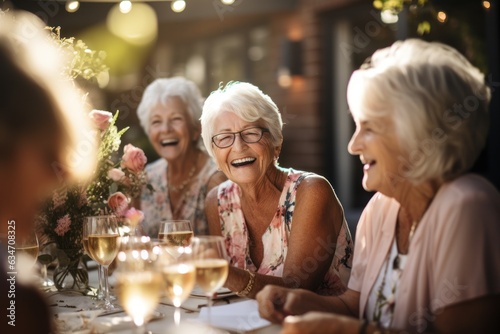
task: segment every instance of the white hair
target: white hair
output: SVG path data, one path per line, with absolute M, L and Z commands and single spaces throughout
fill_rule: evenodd
M 272 139 L 272 144 L 276 147 L 280 146 L 283 140 L 282 129 L 283 123 L 278 108 L 269 96 L 265 94 L 257 87 L 249 83 L 241 82 L 228 82 L 225 87 L 220 87 L 216 90 L 212 92 L 203 105 L 203 110 L 201 118 L 202 136 L 205 147 L 210 156 L 214 157 L 212 142 L 212 138 L 215 134 L 215 121 L 219 114 L 226 111 L 232 112 L 246 122 L 255 122 L 261 120 L 269 131 Z
M 159 104 L 163 106 L 170 97 L 179 97 L 186 105 L 191 118 L 192 126 L 198 129 L 200 128 L 199 119 L 201 115 L 202 97 L 201 93 L 195 83 L 182 77 L 173 77 L 171 78 L 159 78 L 152 82 L 145 90 L 140 103 L 137 109 L 137 115 L 141 125 L 145 132 L 149 133 L 149 119 L 152 108 Z
M 454 48 L 437 42 L 426 42 L 415 38 L 404 41 L 397 41 L 392 46 L 376 51 L 368 61 L 353 73 L 348 86 L 347 97 L 351 112 L 356 119 L 363 120 L 370 119 L 375 120 L 385 116 L 392 118 L 401 147 L 405 150 L 407 156 L 401 157 L 400 174 L 416 184 L 426 180 L 446 181 L 455 178 L 471 168 L 485 144 L 489 125 L 488 108 L 491 95 L 489 88 L 485 85 L 484 75 Z

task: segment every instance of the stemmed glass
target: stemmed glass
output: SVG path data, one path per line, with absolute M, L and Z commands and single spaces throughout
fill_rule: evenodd
M 190 247 L 170 246 L 162 245 L 161 260 L 159 266 L 161 270 L 165 284 L 165 296 L 171 301 L 175 308 L 174 319 L 175 324 L 178 328 L 180 324 L 180 306 L 188 297 L 192 291 L 196 282 L 196 269 L 192 262 L 192 251 Z
M 190 221 L 188 220 L 167 220 L 161 222 L 158 237 L 159 241 L 169 246 L 178 246 L 185 247 L 189 246 L 191 238 L 193 237 L 193 233 Z
M 222 287 L 226 280 L 228 275 L 228 263 L 224 240 L 224 238 L 220 236 L 199 236 L 197 237 L 193 237 L 191 241 L 194 262 L 193 262 L 196 268 L 196 282 L 197 284 L 205 294 L 207 298 L 207 314 L 209 325 L 211 322 L 211 313 L 212 299 L 217 290 Z
M 117 307 L 111 303 L 109 295 L 108 268 L 115 258 L 119 250 L 119 233 L 117 221 L 114 216 L 94 216 L 87 219 L 88 237 L 88 250 L 92 258 L 103 267 L 104 295 L 104 303 L 99 307 L 108 310 L 112 310 Z
M 32 232 L 25 236 L 16 239 L 16 252 L 20 257 L 21 261 L 22 261 L 27 265 L 29 265 L 31 269 L 35 263 L 36 263 L 39 251 L 39 245 L 37 236 L 35 231 Z
M 120 251 L 117 256 L 116 281 L 118 298 L 124 310 L 132 318 L 138 333 L 144 333 L 146 323 L 151 317 L 159 301 L 164 284 L 162 275 L 156 263 L 159 255 L 151 245 L 149 237 L 142 236 L 126 236 L 121 239 Z
M 92 224 L 92 222 L 99 216 L 91 216 L 86 218 L 87 219 L 83 227 L 82 243 L 85 252 L 93 261 L 97 262 L 92 256 L 89 250 L 88 242 L 88 238 Z M 102 270 L 103 272 L 103 266 L 98 263 L 98 287 L 95 293 L 95 300 L 104 300 L 104 294 L 103 281 L 102 279 L 103 275 Z
M 39 263 L 41 264 L 41 274 L 42 276 L 40 281 L 40 285 L 45 288 L 49 288 L 54 286 L 54 282 L 49 278 L 47 276 L 47 266 L 55 260 L 55 256 L 54 255 L 56 247 L 55 243 L 50 243 L 45 245 L 41 248 L 40 252 L 37 258 Z

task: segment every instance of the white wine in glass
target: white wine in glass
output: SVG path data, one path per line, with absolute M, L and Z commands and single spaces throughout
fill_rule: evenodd
M 196 269 L 191 260 L 192 255 L 191 248 L 187 247 L 178 247 L 164 246 L 161 255 L 162 256 L 161 267 L 162 274 L 165 282 L 165 295 L 172 303 L 176 309 L 174 315 L 174 321 L 176 326 L 179 326 L 180 322 L 180 306 L 188 297 L 193 290 L 196 280 Z
M 123 308 L 132 319 L 137 328 L 140 332 L 144 332 L 144 327 L 146 323 L 152 316 L 156 307 L 160 301 L 161 292 L 164 288 L 164 281 L 160 268 L 155 264 L 158 257 L 153 250 L 149 243 L 149 238 L 131 236 L 122 239 L 122 246 L 117 258 L 116 281 L 118 298 Z
M 190 221 L 186 220 L 174 220 L 168 221 L 169 220 L 161 222 L 158 238 L 161 242 L 168 246 L 178 246 L 185 247 L 189 246 L 193 233 Z
M 31 267 L 36 263 L 39 251 L 39 245 L 37 236 L 34 231 L 25 236 L 17 239 L 16 242 L 16 252 L 19 257 L 24 261 L 29 262 Z
M 102 265 L 103 271 L 102 275 L 104 283 L 104 304 L 99 306 L 105 310 L 114 310 L 116 306 L 111 303 L 109 295 L 108 274 L 108 267 L 115 258 L 119 249 L 119 240 L 118 225 L 114 216 L 96 216 L 87 218 L 88 238 L 88 246 L 90 255 L 98 264 Z
M 216 291 L 224 285 L 228 275 L 228 264 L 224 238 L 220 236 L 200 236 L 192 238 L 192 249 L 194 262 L 193 262 L 196 268 L 196 281 L 198 286 L 202 289 L 206 296 L 208 301 L 207 313 L 209 325 L 211 322 L 211 314 L 212 298 Z

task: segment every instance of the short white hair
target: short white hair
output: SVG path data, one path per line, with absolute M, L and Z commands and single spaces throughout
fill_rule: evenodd
M 401 161 L 399 176 L 406 178 L 416 184 L 426 180 L 434 180 L 440 182 L 450 180 L 464 173 L 471 168 L 485 144 L 489 125 L 488 108 L 491 96 L 490 90 L 485 83 L 484 75 L 456 50 L 448 45 L 415 39 L 410 39 L 405 41 L 397 41 L 391 46 L 377 51 L 351 77 L 347 92 L 348 103 L 353 116 L 358 120 L 375 119 L 387 116 L 393 119 L 399 143 L 408 155 L 400 157 Z
M 201 118 L 202 136 L 205 147 L 210 156 L 214 157 L 212 142 L 212 138 L 215 134 L 215 121 L 219 114 L 226 111 L 235 113 L 239 117 L 246 122 L 255 122 L 261 120 L 270 133 L 274 147 L 281 146 L 283 140 L 282 129 L 283 124 L 280 113 L 276 105 L 269 96 L 265 94 L 257 87 L 249 83 L 232 81 L 226 84 L 225 88 L 221 86 L 217 90 L 213 91 L 205 101 Z
M 171 78 L 160 78 L 153 81 L 145 90 L 140 103 L 137 109 L 137 113 L 141 126 L 148 135 L 149 131 L 149 121 L 151 110 L 159 104 L 164 106 L 169 97 L 179 97 L 186 105 L 191 118 L 192 126 L 196 129 L 200 129 L 199 119 L 201 115 L 201 108 L 203 100 L 200 90 L 195 83 L 182 77 L 173 77 Z

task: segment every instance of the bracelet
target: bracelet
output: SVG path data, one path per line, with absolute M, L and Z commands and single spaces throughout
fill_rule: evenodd
M 364 319 L 359 328 L 358 334 L 366 334 L 366 331 L 369 323 L 367 319 Z
M 247 269 L 246 271 L 247 271 L 250 277 L 246 286 L 244 289 L 238 292 L 235 294 L 241 297 L 244 297 L 248 295 L 252 289 L 255 281 L 255 274 Z

